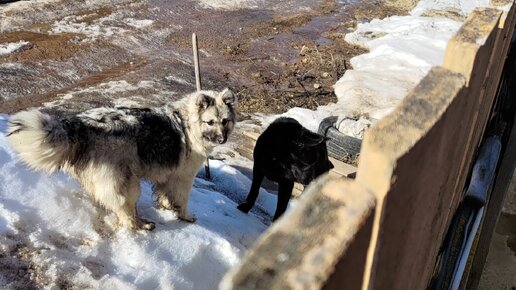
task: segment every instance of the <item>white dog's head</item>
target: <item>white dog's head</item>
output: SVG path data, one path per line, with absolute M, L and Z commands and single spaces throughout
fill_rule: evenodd
M 189 131 L 202 143 L 205 148 L 211 148 L 219 144 L 224 144 L 233 130 L 236 120 L 236 112 L 237 100 L 236 95 L 229 89 L 227 88 L 220 92 L 212 91 L 199 91 L 188 96 L 188 119 Z

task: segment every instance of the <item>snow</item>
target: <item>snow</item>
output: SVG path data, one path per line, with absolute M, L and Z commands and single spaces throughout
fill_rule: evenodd
M 50 32 L 54 34 L 69 33 L 78 33 L 83 34 L 90 40 L 95 40 L 99 38 L 104 38 L 119 35 L 127 34 L 129 30 L 122 28 L 129 26 L 139 29 L 142 29 L 151 25 L 155 22 L 149 19 L 137 19 L 129 17 L 125 18 L 119 13 L 114 13 L 104 17 L 100 17 L 91 22 L 85 21 L 85 19 L 93 17 L 94 18 L 98 17 L 98 15 L 94 13 L 80 16 L 73 15 L 65 17 L 59 21 L 54 22 Z
M 140 20 L 132 18 L 128 18 L 124 19 L 124 22 L 129 25 L 136 28 L 142 28 L 153 24 L 155 22 L 152 20 L 144 19 Z
M 191 192 L 190 211 L 198 217 L 197 222 L 192 224 L 178 220 L 173 212 L 155 209 L 150 184 L 142 182 L 142 194 L 137 206 L 140 216 L 156 222 L 156 229 L 151 232 L 133 232 L 115 227 L 116 220 L 114 215 L 97 208 L 74 179 L 62 173 L 47 175 L 32 171 L 20 163 L 4 137 L 8 116 L 2 115 L 0 119 L 0 188 L 0 244 L 3 251 L 11 252 L 23 246 L 30 250 L 29 260 L 31 265 L 35 265 L 36 279 L 49 289 L 64 281 L 87 288 L 112 289 L 215 289 L 224 273 L 238 262 L 244 253 L 267 227 L 264 221 L 269 221 L 275 206 L 275 196 L 262 189 L 257 207 L 270 215 L 244 214 L 237 210 L 235 200 L 244 200 L 251 181 L 239 171 L 221 161 L 214 160 L 210 161 L 212 180 L 204 180 L 201 171 Z M 0 280 L 2 286 L 14 281 Z M 20 259 L 12 264 L 25 262 Z
M 254 0 L 198 0 L 200 6 L 204 8 L 227 10 L 243 9 L 248 8 L 248 9 L 261 7 L 259 5 L 264 3 L 264 1 Z
M 105 37 L 110 37 L 116 35 L 122 35 L 128 31 L 123 28 L 111 25 L 106 25 L 112 21 L 113 16 L 109 16 L 101 18 L 96 20 L 92 23 L 82 22 L 82 19 L 92 15 L 85 15 L 83 16 L 69 16 L 65 17 L 61 20 L 54 23 L 50 33 L 54 34 L 71 33 L 78 33 L 86 35 L 90 40 L 94 40 L 98 38 Z
M 17 31 L 26 29 L 33 24 L 46 22 L 52 19 L 61 18 L 69 15 L 71 11 L 73 11 L 80 7 L 85 9 L 92 10 L 108 5 L 115 7 L 119 4 L 133 2 L 133 0 L 92 0 L 74 1 L 73 5 L 62 5 L 63 0 L 40 0 L 36 1 L 17 1 L 5 4 L 1 4 L 0 11 L 0 32 L 2 33 L 12 31 Z M 26 16 L 30 14 L 30 18 Z
M 338 104 L 345 105 L 361 115 L 367 115 L 378 120 L 389 113 L 399 102 L 427 73 L 433 65 L 442 65 L 447 42 L 460 27 L 461 23 L 453 20 L 442 18 L 437 19 L 425 17 L 405 16 L 394 16 L 381 20 L 374 20 L 369 23 L 359 24 L 355 32 L 345 36 L 346 41 L 368 48 L 371 52 L 352 58 L 351 63 L 354 70 L 347 71 L 341 79 L 335 84 L 335 92 L 338 98 Z
M 13 43 L 0 43 L 0 56 L 11 54 L 17 52 L 30 45 L 30 42 L 24 41 L 22 41 L 24 40 Z

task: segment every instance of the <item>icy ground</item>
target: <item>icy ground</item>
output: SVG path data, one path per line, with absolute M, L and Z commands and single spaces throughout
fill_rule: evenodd
M 154 232 L 132 232 L 122 229 L 114 229 L 115 217 L 97 208 L 75 180 L 61 173 L 50 176 L 32 171 L 20 163 L 8 144 L 4 135 L 7 116 L 2 115 L 0 122 L 0 285 L 23 289 L 31 286 L 34 281 L 46 288 L 67 286 L 102 289 L 215 289 L 223 274 L 240 260 L 241 256 L 265 229 L 270 218 L 265 212 L 260 215 L 241 213 L 229 197 L 244 199 L 251 181 L 238 171 L 220 161 L 211 161 L 212 180 L 197 178 L 191 194 L 190 209 L 198 218 L 197 223 L 191 224 L 178 220 L 173 212 L 158 210 L 154 207 L 150 184 L 142 182 L 142 194 L 138 204 L 139 215 L 157 223 Z M 270 214 L 275 206 L 275 197 L 263 191 L 257 205 Z

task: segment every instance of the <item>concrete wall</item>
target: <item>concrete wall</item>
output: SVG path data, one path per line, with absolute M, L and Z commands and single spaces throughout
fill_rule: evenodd
M 496 1 L 508 9 L 487 8 L 475 10 L 449 43 L 443 67 L 434 67 L 413 91 L 409 93 L 393 113 L 378 122 L 368 131 L 362 145 L 361 156 L 356 181 L 324 178 L 313 184 L 301 198 L 298 206 L 270 228 L 244 258 L 241 264 L 225 277 L 222 289 L 426 289 L 433 273 L 439 249 L 454 212 L 460 200 L 478 147 L 484 132 L 493 105 L 505 57 L 515 21 L 513 1 Z

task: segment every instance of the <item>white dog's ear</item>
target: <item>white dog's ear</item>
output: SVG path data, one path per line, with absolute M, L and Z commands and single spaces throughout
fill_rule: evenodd
M 197 96 L 196 100 L 196 104 L 200 109 L 204 110 L 213 105 L 214 103 L 214 99 L 211 97 L 202 93 L 199 93 Z
M 233 108 L 236 106 L 237 102 L 237 98 L 233 91 L 228 88 L 225 88 L 220 94 L 222 101 L 229 107 Z

